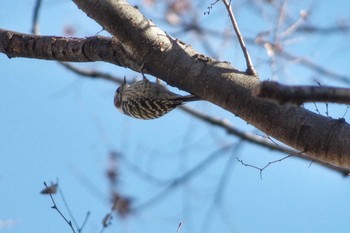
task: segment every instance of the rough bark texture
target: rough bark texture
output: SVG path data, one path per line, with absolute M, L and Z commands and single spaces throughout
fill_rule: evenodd
M 125 47 L 136 56 L 134 70 L 143 70 L 165 81 L 169 84 L 197 95 L 235 114 L 261 130 L 283 142 L 309 155 L 313 159 L 345 168 L 350 168 L 350 127 L 346 122 L 321 116 L 294 105 L 280 105 L 255 98 L 251 95 L 253 88 L 261 81 L 256 77 L 247 75 L 238 71 L 228 64 L 208 58 L 200 54 L 189 46 L 171 38 L 147 19 L 135 8 L 122 1 L 107 0 L 103 1 L 83 0 L 73 0 L 87 15 L 95 20 L 122 42 Z
M 127 66 L 129 58 L 127 53 L 125 53 L 121 44 L 118 40 L 101 36 L 97 36 L 86 38 L 72 38 L 53 36 L 43 36 L 19 33 L 2 29 L 0 29 L 0 51 L 5 54 L 10 58 L 19 57 L 23 57 L 41 59 L 62 61 L 79 62 L 104 61 L 116 64 L 122 66 Z
M 172 38 L 148 20 L 135 8 L 129 5 L 125 1 L 111 0 L 72 0 L 77 6 L 111 33 L 118 41 L 118 47 L 109 47 L 112 51 L 108 51 L 104 54 L 99 56 L 101 60 L 128 67 L 134 70 L 149 73 L 165 81 L 169 84 L 197 95 L 229 111 L 245 120 L 259 129 L 292 147 L 306 153 L 311 159 L 350 170 L 350 126 L 344 121 L 318 115 L 307 110 L 291 104 L 282 105 L 253 97 L 251 93 L 255 86 L 260 83 L 258 77 L 248 75 L 235 69 L 229 63 L 214 60 L 199 53 L 190 46 Z M 12 45 L 0 45 L 0 52 L 6 53 Z M 2 34 L 0 31 L 0 38 L 3 42 Z M 126 58 L 122 63 L 120 57 Z M 49 59 L 43 55 L 41 58 Z

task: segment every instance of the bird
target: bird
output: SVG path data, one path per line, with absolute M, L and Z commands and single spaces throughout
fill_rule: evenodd
M 122 85 L 116 89 L 114 97 L 114 106 L 118 109 L 124 114 L 134 118 L 147 120 L 152 119 L 158 118 L 164 115 L 174 109 L 178 106 L 188 102 L 194 101 L 201 100 L 201 98 L 197 96 L 193 95 L 188 95 L 182 96 L 172 92 L 167 89 L 162 85 L 158 82 L 150 82 L 143 74 L 143 79 L 139 81 L 133 83 L 129 85 L 124 76 L 124 81 Z

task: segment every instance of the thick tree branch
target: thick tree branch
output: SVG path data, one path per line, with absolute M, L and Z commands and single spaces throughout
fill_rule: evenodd
M 56 36 L 45 36 L 26 34 L 0 29 L 0 51 L 11 58 L 16 57 L 23 57 L 41 59 L 62 61 L 79 62 L 104 61 L 112 63 L 121 66 L 130 66 L 130 63 L 133 63 L 132 56 L 127 51 L 123 50 L 123 47 L 118 40 L 101 36 L 97 36 L 85 38 L 58 37 Z
M 302 159 L 310 160 L 309 156 L 305 155 L 301 152 L 288 147 L 284 145 L 279 145 L 273 142 L 269 139 L 252 133 L 242 131 L 235 127 L 228 121 L 224 119 L 215 118 L 189 107 L 185 105 L 181 105 L 183 106 L 179 106 L 180 109 L 194 117 L 207 123 L 221 128 L 229 134 L 234 135 L 246 141 L 264 148 L 267 149 L 279 151 L 286 154 L 295 156 Z M 80 75 L 84 77 L 94 78 L 98 78 L 102 79 L 116 83 L 121 84 L 123 83 L 123 78 L 118 78 L 109 74 L 102 72 L 91 70 L 93 71 L 88 71 L 84 69 L 81 69 L 68 63 L 60 62 L 63 66 L 75 73 Z M 334 166 L 331 166 L 320 161 L 313 161 L 331 169 L 336 170 L 346 175 L 347 175 L 348 171 Z
M 151 74 L 165 81 L 169 84 L 197 95 L 233 113 L 270 135 L 300 151 L 307 153 L 313 159 L 345 168 L 350 169 L 350 127 L 347 123 L 318 115 L 297 106 L 289 104 L 281 106 L 275 103 L 258 99 L 251 95 L 253 88 L 260 82 L 255 76 L 250 76 L 236 70 L 227 63 L 213 60 L 200 54 L 189 46 L 174 40 L 141 14 L 139 10 L 129 5 L 125 1 L 103 0 L 99 1 L 87 0 L 73 0 L 85 13 L 100 24 L 123 43 L 124 47 L 133 52 L 143 66 L 143 71 Z M 135 70 L 140 70 L 140 67 L 129 67 Z
M 253 88 L 260 83 L 257 78 L 236 70 L 230 64 L 209 58 L 195 51 L 192 47 L 172 38 L 147 19 L 135 8 L 129 5 L 125 1 L 109 0 L 72 0 L 75 4 L 112 34 L 118 41 L 115 48 L 102 43 L 100 48 L 98 42 L 89 41 L 91 46 L 78 46 L 76 50 L 71 50 L 70 39 L 63 43 L 52 54 L 50 44 L 55 45 L 55 41 L 49 36 L 48 51 L 34 51 L 36 47 L 30 42 L 21 44 L 21 38 L 14 40 L 19 44 L 13 43 L 13 35 L 8 35 L 4 38 L 0 31 L 0 51 L 10 56 L 35 57 L 45 59 L 55 59 L 63 61 L 91 61 L 100 60 L 128 67 L 134 70 L 149 73 L 165 81 L 169 84 L 197 95 L 237 115 L 267 134 L 272 136 L 290 146 L 309 155 L 311 159 L 350 170 L 350 126 L 346 122 L 325 117 L 313 113 L 307 110 L 291 104 L 281 105 L 251 96 Z M 95 37 L 97 41 L 101 41 L 101 37 Z
M 257 97 L 270 99 L 275 100 L 281 104 L 288 103 L 292 103 L 301 104 L 307 102 L 328 102 L 335 103 L 350 104 L 350 89 L 346 88 L 341 88 L 326 86 L 293 86 L 283 85 L 276 82 L 265 81 L 258 85 L 256 87 L 253 92 L 253 95 Z

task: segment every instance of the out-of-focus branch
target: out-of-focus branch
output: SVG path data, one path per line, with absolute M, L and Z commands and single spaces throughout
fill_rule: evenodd
M 252 94 L 257 97 L 271 99 L 276 101 L 282 104 L 290 102 L 292 103 L 301 104 L 307 102 L 328 102 L 335 103 L 350 104 L 350 89 L 346 88 L 341 88 L 326 86 L 293 86 L 283 85 L 276 82 L 265 81 L 256 86 Z
M 42 0 L 36 0 L 36 2 L 34 8 L 34 12 L 32 22 L 32 28 L 31 33 L 34 34 L 39 34 L 39 23 L 38 25 L 39 14 L 41 6 Z
M 234 127 L 228 120 L 222 119 L 218 119 L 214 117 L 207 115 L 187 106 L 180 106 L 181 109 L 192 116 L 196 117 L 196 118 L 201 120 L 212 125 L 217 126 L 223 129 L 229 134 L 234 135 L 246 141 L 266 148 L 267 149 L 275 150 L 283 153 L 290 154 L 299 154 L 300 152 L 296 150 L 283 146 L 277 145 L 273 143 L 269 140 L 260 136 L 248 132 L 244 132 Z
M 184 184 L 200 173 L 203 169 L 205 169 L 212 164 L 216 160 L 224 156 L 226 156 L 229 151 L 234 148 L 234 144 L 229 144 L 217 149 L 216 151 L 212 152 L 209 156 L 192 168 L 178 177 L 170 181 L 168 185 L 164 189 L 154 196 L 152 197 L 147 201 L 134 207 L 133 211 L 139 211 L 154 205 L 155 203 L 160 201 L 161 200 L 172 191 Z
M 79 68 L 69 63 L 61 62 L 58 63 L 62 65 L 62 66 L 75 73 L 79 75 L 91 78 L 95 78 L 102 79 L 116 83 L 121 84 L 123 83 L 123 78 L 118 78 L 105 72 L 101 72 L 96 70 L 89 70 Z
M 340 23 L 337 25 L 333 25 L 326 27 L 321 27 L 314 25 L 306 25 L 299 27 L 297 31 L 303 33 L 321 34 L 325 36 L 328 36 L 333 35 L 337 33 L 349 33 L 350 31 L 350 24 L 347 22 L 346 22 L 342 24 Z
M 279 50 L 276 54 L 290 61 L 295 62 L 320 74 L 326 76 L 330 77 L 335 80 L 343 82 L 347 84 L 350 84 L 350 78 L 349 76 L 340 74 L 330 70 L 323 66 L 319 65 L 312 61 L 306 58 L 296 56 L 284 50 Z
M 255 40 L 255 44 L 259 45 L 263 45 L 267 51 L 269 55 L 275 55 L 287 60 L 287 61 L 295 63 L 319 74 L 325 76 L 327 76 L 333 79 L 344 83 L 350 85 L 350 76 L 344 75 L 341 74 L 331 70 L 324 66 L 317 64 L 311 60 L 293 54 L 289 52 L 284 49 L 283 48 L 281 44 L 272 43 L 266 40 L 261 36 L 261 37 L 257 37 Z M 249 43 L 253 43 L 252 39 L 248 39 Z

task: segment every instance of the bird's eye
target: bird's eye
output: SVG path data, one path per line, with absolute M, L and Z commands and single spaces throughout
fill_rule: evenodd
M 120 94 L 121 90 L 120 87 L 118 88 L 117 89 L 114 96 L 114 103 L 115 107 L 119 108 L 121 104 L 121 92 Z

